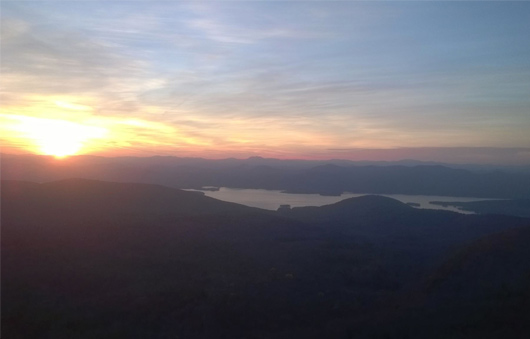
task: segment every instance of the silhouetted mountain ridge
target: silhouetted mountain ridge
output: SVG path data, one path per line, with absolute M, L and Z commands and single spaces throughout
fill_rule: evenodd
M 71 178 L 83 178 L 109 181 L 150 183 L 179 188 L 198 188 L 206 186 L 280 190 L 292 193 L 317 193 L 327 195 L 336 195 L 346 192 L 374 194 L 404 194 L 458 196 L 497 198 L 530 198 L 530 174 L 486 170 L 480 171 L 473 171 L 423 163 L 406 166 L 399 162 L 382 165 L 361 165 L 343 160 L 323 161 L 283 160 L 259 158 L 210 160 L 197 158 L 159 157 L 141 158 L 128 157 L 110 158 L 81 156 L 58 160 L 47 157 L 2 155 L 1 168 L 3 179 L 43 182 Z
M 46 203 L 51 203 L 65 209 L 72 208 L 88 209 L 99 214 L 110 213 L 118 213 L 136 211 L 149 214 L 157 213 L 162 214 L 200 214 L 233 213 L 251 213 L 259 210 L 246 206 L 222 201 L 205 196 L 197 192 L 190 192 L 158 185 L 147 184 L 106 182 L 86 179 L 67 179 L 58 181 L 35 185 L 31 183 L 2 180 L 2 190 L 8 194 L 11 193 L 11 200 L 5 203 L 10 204 L 20 200 L 24 202 L 28 198 Z

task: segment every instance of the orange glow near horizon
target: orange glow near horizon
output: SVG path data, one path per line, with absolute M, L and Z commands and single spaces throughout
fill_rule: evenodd
M 244 158 L 255 156 L 270 157 L 282 159 L 303 159 L 356 158 L 362 156 L 349 148 L 366 148 L 360 153 L 367 158 L 376 157 L 369 149 L 386 148 L 387 144 L 363 139 L 360 134 L 354 142 L 345 142 L 340 135 L 334 135 L 318 129 L 302 130 L 298 129 L 294 118 L 279 120 L 270 117 L 248 118 L 218 119 L 214 117 L 207 119 L 194 112 L 185 112 L 175 121 L 166 121 L 167 115 L 153 114 L 147 116 L 145 112 L 156 111 L 151 107 L 142 107 L 141 112 L 132 112 L 126 116 L 110 110 L 104 112 L 97 108 L 103 106 L 93 98 L 80 98 L 64 96 L 53 96 L 49 97 L 31 96 L 28 105 L 15 105 L 3 107 L 4 113 L 0 113 L 0 140 L 3 148 L 2 152 L 11 153 L 27 152 L 59 158 L 85 154 L 104 156 L 151 156 L 155 155 L 197 157 L 220 159 L 231 157 Z M 338 143 L 349 151 L 334 150 Z M 271 130 L 283 131 L 283 133 L 271 133 Z M 346 124 L 341 119 L 340 124 Z
M 43 105 L 41 109 L 18 109 L 22 114 L 0 114 L 0 138 L 4 152 L 11 153 L 27 152 L 63 158 L 68 156 L 86 154 L 105 156 L 185 156 L 221 159 L 230 157 L 239 158 L 258 156 L 282 159 L 304 159 L 313 160 L 344 156 L 349 153 L 337 152 L 331 148 L 338 142 L 333 137 L 292 129 L 287 133 L 271 136 L 269 130 L 257 128 L 258 124 L 253 121 L 235 121 L 225 122 L 226 128 L 221 130 L 204 128 L 200 130 L 191 130 L 185 126 L 179 127 L 164 122 L 133 117 L 106 116 L 91 114 L 89 106 L 56 100 L 52 104 L 60 109 L 55 110 Z M 363 155 L 370 159 L 371 150 L 364 150 Z M 47 117 L 40 117 L 36 114 L 46 110 Z M 266 120 L 271 127 L 276 122 Z M 280 124 L 279 129 L 286 126 Z
M 11 151 L 17 153 L 25 151 L 42 155 L 49 155 L 59 158 L 82 154 L 98 154 L 107 156 L 145 154 L 151 155 L 156 153 L 169 154 L 178 151 L 192 152 L 210 145 L 208 141 L 184 135 L 179 129 L 162 123 L 138 119 L 123 119 L 112 117 L 102 117 L 89 115 L 77 116 L 77 120 L 73 121 L 57 118 L 44 118 L 32 116 L 9 114 L 0 114 L 0 139 L 2 143 L 3 151 Z
M 72 155 L 78 154 L 91 140 L 104 138 L 108 132 L 106 128 L 88 125 L 64 120 L 11 115 L 3 115 L 11 121 L 6 128 L 13 133 L 17 133 L 17 137 L 21 137 L 29 141 L 28 145 L 33 152 L 44 155 L 51 155 L 60 158 Z

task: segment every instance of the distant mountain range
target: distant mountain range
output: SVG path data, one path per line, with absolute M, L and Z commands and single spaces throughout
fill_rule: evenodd
M 43 182 L 73 178 L 82 178 L 107 181 L 148 183 L 180 188 L 200 188 L 205 186 L 280 190 L 292 193 L 317 193 L 325 195 L 338 195 L 344 192 L 376 194 L 403 194 L 457 196 L 510 199 L 519 198 L 530 198 L 530 173 L 509 171 L 491 170 L 484 168 L 471 170 L 417 162 L 410 160 L 394 163 L 379 162 L 374 164 L 357 163 L 343 160 L 317 161 L 265 159 L 257 157 L 241 160 L 235 159 L 211 160 L 196 158 L 156 157 L 142 158 L 128 157 L 110 158 L 87 156 L 72 157 L 62 160 L 57 160 L 50 157 L 25 155 L 4 155 L 1 160 L 1 173 L 3 179 Z
M 119 183 L 79 179 L 71 179 L 41 184 L 19 181 L 1 181 L 2 222 L 2 334 L 7 338 L 411 338 L 499 338 L 526 338 L 530 333 L 530 323 L 522 321 L 530 316 L 529 242 L 530 219 L 496 215 L 464 215 L 452 212 L 416 209 L 392 199 L 378 196 L 364 196 L 321 207 L 305 207 L 275 212 L 219 201 L 200 194 L 151 184 Z

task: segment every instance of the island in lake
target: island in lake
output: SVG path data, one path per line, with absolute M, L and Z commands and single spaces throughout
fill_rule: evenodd
M 461 209 L 465 211 L 469 211 L 481 214 L 500 214 L 523 217 L 530 217 L 530 199 L 513 199 L 511 200 L 487 200 L 467 202 L 458 202 L 436 201 L 430 201 L 431 204 L 445 207 L 452 206 Z
M 220 190 L 220 188 L 215 186 L 204 186 L 198 189 L 201 191 L 206 191 L 215 192 Z

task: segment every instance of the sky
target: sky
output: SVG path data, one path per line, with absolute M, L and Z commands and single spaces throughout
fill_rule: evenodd
M 530 164 L 530 2 L 469 2 L 239 1 L 191 2 L 121 1 L 1 1 L 0 138 L 3 153 L 32 153 L 62 156 L 77 154 L 153 156 L 158 155 L 216 158 L 260 156 L 277 158 L 377 160 L 413 159 L 450 162 Z

